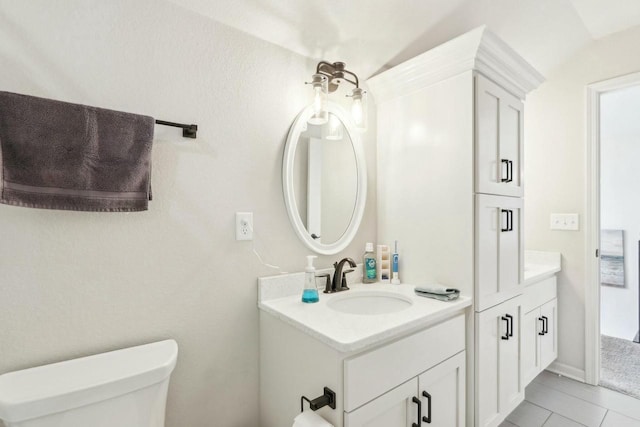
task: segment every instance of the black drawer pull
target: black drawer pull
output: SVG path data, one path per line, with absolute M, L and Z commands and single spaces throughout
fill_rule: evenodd
M 544 334 L 547 334 L 548 332 L 548 317 L 544 316 L 542 316 L 543 322 L 543 330 Z
M 418 423 L 412 423 L 412 427 L 420 427 L 420 425 L 422 417 L 421 413 L 422 405 L 420 399 L 414 396 L 412 399 L 412 402 L 418 405 Z
M 506 226 L 501 226 L 501 232 L 506 232 L 510 231 L 509 226 L 510 222 L 509 217 L 509 210 L 503 209 L 501 209 L 501 225 L 502 223 L 502 214 L 506 214 Z
M 540 332 L 538 332 L 538 335 L 543 336 L 545 335 L 545 322 L 542 316 L 537 319 L 542 323 L 542 327 Z
M 506 177 L 502 177 L 501 178 L 501 182 L 506 183 L 512 182 L 513 180 L 513 161 L 506 159 L 501 159 L 501 176 L 502 176 L 502 170 L 506 169 Z M 502 165 L 506 165 L 506 168 L 503 168 Z
M 505 317 L 507 317 L 509 320 L 508 325 L 509 323 L 509 336 L 512 337 L 513 337 L 513 316 L 508 314 L 506 314 Z
M 431 400 L 431 395 L 425 391 L 423 391 L 422 394 L 427 400 L 427 416 L 422 417 L 422 421 L 426 423 L 431 423 L 431 407 L 432 409 Z
M 510 322 L 508 317 L 502 315 L 501 320 L 506 321 L 506 331 L 504 336 L 501 336 L 501 339 L 504 340 L 509 340 L 509 326 Z M 509 316 L 508 314 L 507 316 Z
M 510 182 L 509 179 L 509 162 L 511 162 L 507 159 L 501 159 L 501 181 L 502 183 Z M 506 171 L 506 177 L 504 177 L 502 173 L 504 171 Z

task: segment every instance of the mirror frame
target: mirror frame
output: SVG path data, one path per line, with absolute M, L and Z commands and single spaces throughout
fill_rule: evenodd
M 293 176 L 295 153 L 301 133 L 306 129 L 308 120 L 313 114 L 313 104 L 302 110 L 296 118 L 288 134 L 284 151 L 282 174 L 283 192 L 287 212 L 292 225 L 297 235 L 308 248 L 321 255 L 333 255 L 343 250 L 351 243 L 357 232 L 361 223 L 366 203 L 367 193 L 367 172 L 364 151 L 359 132 L 352 121 L 348 112 L 336 102 L 327 101 L 328 113 L 336 115 L 341 121 L 351 140 L 356 162 L 357 174 L 357 188 L 354 209 L 348 227 L 338 240 L 329 244 L 324 244 L 316 241 L 309 234 L 300 217 L 295 197 L 293 185 Z

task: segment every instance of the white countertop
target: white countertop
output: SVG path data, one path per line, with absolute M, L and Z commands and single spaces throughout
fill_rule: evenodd
M 556 252 L 531 251 L 527 250 L 525 253 L 524 284 L 526 286 L 536 283 L 561 271 L 561 254 Z
M 261 299 L 258 304 L 260 309 L 305 332 L 341 352 L 350 352 L 366 348 L 400 336 L 417 328 L 438 322 L 471 305 L 471 299 L 463 295 L 456 300 L 445 302 L 418 296 L 414 292 L 414 286 L 406 284 L 398 285 L 375 283 L 373 284 L 349 284 L 350 290 L 332 294 L 320 293 L 320 302 L 310 304 L 301 302 L 299 292 L 294 295 L 277 298 Z M 332 299 L 367 291 L 380 291 L 391 292 L 411 301 L 412 305 L 404 310 L 388 314 L 362 315 L 343 313 L 326 306 Z

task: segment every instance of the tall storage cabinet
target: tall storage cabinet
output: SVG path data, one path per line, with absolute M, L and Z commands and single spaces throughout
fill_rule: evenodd
M 399 241 L 401 261 L 400 277 L 403 282 L 416 284 L 439 283 L 460 289 L 462 293 L 474 297 L 473 313 L 468 313 L 466 346 L 467 394 L 466 426 L 496 427 L 523 398 L 521 327 L 523 318 L 521 296 L 523 289 L 523 125 L 525 95 L 540 84 L 544 79 L 515 52 L 483 26 L 369 79 L 368 83 L 377 107 L 378 239 L 383 242 Z

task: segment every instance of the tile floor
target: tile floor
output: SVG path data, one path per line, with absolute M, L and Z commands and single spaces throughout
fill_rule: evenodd
M 577 427 L 581 426 L 594 427 L 640 427 L 640 401 L 626 395 L 600 387 L 591 386 L 544 371 L 526 388 L 525 401 L 508 416 L 506 421 L 499 427 Z

